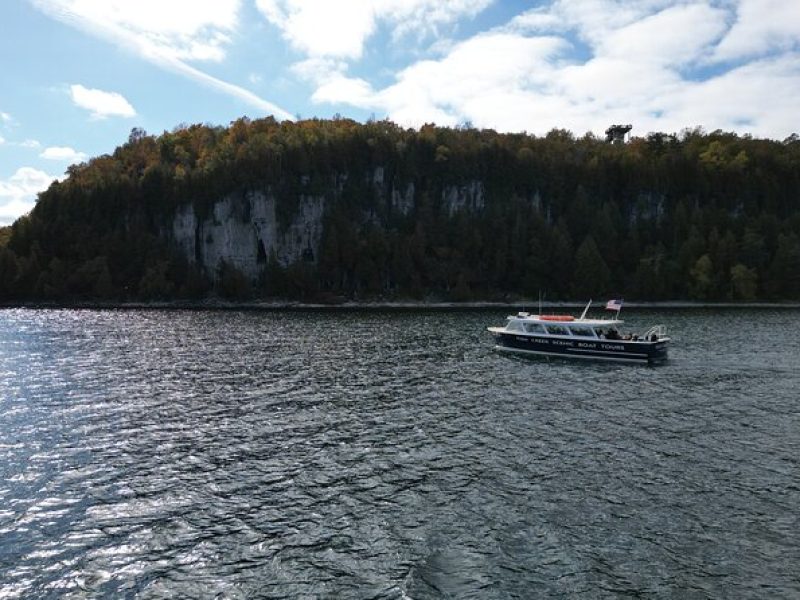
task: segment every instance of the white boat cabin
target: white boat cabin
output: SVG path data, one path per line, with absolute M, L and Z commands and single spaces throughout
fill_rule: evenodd
M 665 336 L 666 332 L 663 326 L 656 326 L 647 331 L 644 335 L 628 334 L 624 336 L 619 333 L 619 327 L 625 322 L 619 318 L 601 319 L 574 318 L 568 315 L 531 315 L 526 312 L 521 312 L 516 315 L 509 316 L 505 328 L 488 328 L 495 333 L 515 333 L 547 337 L 590 339 L 602 339 L 650 342 L 656 341 Z

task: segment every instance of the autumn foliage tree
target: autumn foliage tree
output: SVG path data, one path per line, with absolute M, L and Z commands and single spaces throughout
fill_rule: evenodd
M 388 121 L 357 122 L 342 118 L 280 122 L 271 119 L 237 119 L 227 127 L 185 124 L 156 136 L 134 128 L 127 141 L 112 152 L 68 168 L 67 177 L 41 194 L 33 212 L 0 231 L 0 301 L 158 300 L 216 295 L 234 299 L 274 296 L 305 299 L 378 298 L 505 299 L 545 292 L 549 298 L 581 298 L 606 293 L 644 300 L 681 299 L 735 301 L 800 299 L 800 140 L 795 136 L 780 141 L 692 129 L 676 134 L 652 133 L 619 146 L 556 128 L 545 136 L 500 133 L 471 126 L 404 128 Z M 209 218 L 221 197 L 268 189 L 276 199 L 277 227 L 284 232 L 307 196 L 324 199 L 323 234 L 318 249 L 290 265 L 260 248 L 258 278 L 246 276 L 231 263 L 205 266 L 173 245 L 168 231 L 177 210 L 191 204 L 199 219 Z

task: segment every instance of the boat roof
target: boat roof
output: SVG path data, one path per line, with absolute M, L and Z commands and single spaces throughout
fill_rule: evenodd
M 579 318 L 573 317 L 569 315 L 532 315 L 523 312 L 508 317 L 508 319 L 513 319 L 547 325 L 582 325 L 592 327 L 610 327 L 619 325 L 624 323 L 624 320 L 615 318 L 603 319 Z M 559 317 L 564 317 L 562 321 Z

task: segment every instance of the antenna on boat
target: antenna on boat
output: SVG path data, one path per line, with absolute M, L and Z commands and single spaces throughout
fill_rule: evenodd
M 581 315 L 580 320 L 583 320 L 585 317 L 591 305 L 592 301 L 591 299 L 590 299 Z
M 542 312 L 542 293 L 540 289 L 539 292 L 539 306 L 538 315 L 541 316 Z

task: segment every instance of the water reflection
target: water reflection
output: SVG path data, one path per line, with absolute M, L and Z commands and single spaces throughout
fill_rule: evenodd
M 800 313 L 788 311 L 629 313 L 631 326 L 664 320 L 675 340 L 669 364 L 661 368 L 506 358 L 492 353 L 485 325 L 502 322 L 503 313 L 341 313 L 305 312 L 33 311 L 0 311 L 0 596 L 272 597 L 499 598 L 541 596 L 685 595 L 790 597 L 799 594 L 796 508 L 800 497 L 797 462 L 800 424 L 793 393 L 800 382 L 791 332 L 799 329 Z M 748 330 L 747 344 L 731 332 Z

